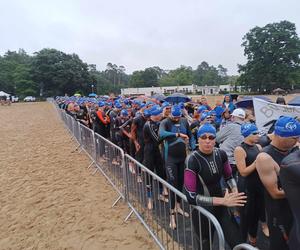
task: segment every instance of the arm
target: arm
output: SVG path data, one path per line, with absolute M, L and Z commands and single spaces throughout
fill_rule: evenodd
M 242 147 L 236 147 L 234 151 L 234 156 L 238 170 L 241 175 L 241 176 L 245 177 L 249 175 L 254 171 L 255 171 L 256 167 L 256 161 L 254 161 L 251 165 L 247 166 L 246 165 L 246 160 L 245 162 L 246 157 L 246 153 Z
M 186 122 L 186 126 L 187 134 L 189 138 L 189 145 L 191 150 L 195 149 L 196 145 L 195 137 L 194 137 L 192 133 L 188 122 Z
M 266 189 L 273 199 L 281 199 L 285 198 L 285 194 L 283 190 L 278 189 L 278 180 L 275 168 L 277 163 L 267 154 L 265 153 L 261 153 L 257 156 L 256 163 L 256 168 L 260 178 Z
M 197 176 L 199 173 L 200 164 L 192 154 L 186 159 L 186 168 L 184 174 L 184 189 L 188 200 L 190 204 L 201 206 L 229 206 L 227 207 L 236 206 L 244 206 L 245 200 L 246 198 L 243 193 L 238 193 L 236 192 L 232 193 L 228 193 L 228 189 L 226 192 L 224 197 L 212 197 L 204 195 L 197 194 L 197 184 L 201 185 L 199 182 L 197 183 Z
M 177 136 L 177 134 L 172 132 L 167 131 L 166 121 L 167 123 L 168 119 L 167 119 L 163 120 L 160 124 L 159 129 L 159 136 L 161 140 L 163 140 L 167 138 L 171 138 L 169 137 L 173 138 Z
M 230 129 L 228 129 L 228 126 L 226 126 L 223 128 L 218 132 L 217 133 L 216 138 L 216 142 L 219 144 L 223 143 L 230 133 Z

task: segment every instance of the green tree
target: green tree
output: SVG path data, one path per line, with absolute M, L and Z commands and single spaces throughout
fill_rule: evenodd
M 36 83 L 32 80 L 31 69 L 31 62 L 32 58 L 22 49 L 17 52 L 13 51 L 9 51 L 5 53 L 3 57 L 0 57 L 0 89 L 20 96 L 31 95 L 38 95 L 38 89 Z
M 172 86 L 185 85 L 189 85 L 193 83 L 193 71 L 192 67 L 188 66 L 181 65 L 180 67 L 174 70 L 170 70 L 167 74 L 163 75 L 159 81 L 159 85 L 162 86 Z
M 43 49 L 42 51 L 36 52 L 32 62 L 32 70 L 33 78 L 35 82 L 39 83 L 39 87 L 41 95 L 48 96 L 58 95 L 62 95 L 66 93 L 72 95 L 77 91 L 81 91 L 82 93 L 87 94 L 91 91 L 90 88 L 90 76 L 88 70 L 88 65 L 81 60 L 76 54 L 70 54 L 70 55 L 55 49 Z
M 288 89 L 299 80 L 296 73 L 299 69 L 300 63 L 299 55 L 300 53 L 300 41 L 296 31 L 295 24 L 287 21 L 280 21 L 282 22 L 268 24 L 263 27 L 256 27 L 250 30 L 243 38 L 244 55 L 246 56 L 248 61 L 245 65 L 239 65 L 239 71 L 241 75 L 238 81 L 247 88 L 251 88 L 252 91 L 266 92 L 269 93 L 274 89 L 278 87 Z

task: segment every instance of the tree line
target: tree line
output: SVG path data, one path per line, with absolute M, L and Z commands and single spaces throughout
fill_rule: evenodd
M 287 21 L 268 24 L 263 27 L 254 27 L 244 36 L 242 45 L 248 62 L 244 65 L 238 65 L 240 76 L 228 76 L 226 68 L 221 65 L 215 66 L 203 61 L 194 69 L 189 66 L 182 65 L 176 69 L 165 70 L 157 66 L 135 71 L 130 74 L 126 74 L 126 67 L 108 62 L 105 70 L 97 70 L 96 65 L 83 62 L 77 54 L 68 54 L 58 50 L 46 48 L 36 52 L 32 55 L 27 54 L 25 50 L 13 51 L 7 51 L 2 57 L 0 54 L 0 90 L 15 94 L 22 97 L 28 95 L 39 96 L 72 95 L 77 92 L 86 95 L 93 91 L 99 94 L 119 93 L 121 88 L 130 87 L 143 87 L 181 85 L 196 84 L 202 86 L 208 85 L 235 84 L 242 85 L 248 91 L 262 93 L 269 93 L 274 89 L 279 87 L 287 90 L 300 87 L 300 43 L 295 24 Z

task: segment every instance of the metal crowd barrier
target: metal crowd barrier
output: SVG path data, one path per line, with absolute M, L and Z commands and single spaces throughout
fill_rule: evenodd
M 95 164 L 97 170 L 103 174 L 115 189 L 119 195 L 118 199 L 114 202 L 113 207 L 122 197 L 127 203 L 131 210 L 125 221 L 134 213 L 142 223 L 161 249 L 214 249 L 225 250 L 225 242 L 223 232 L 219 223 L 215 217 L 205 209 L 188 204 L 185 195 L 176 189 L 129 155 L 124 155 L 124 151 L 119 147 L 78 122 L 63 111 L 58 109 L 66 126 L 80 144 L 80 146 L 88 155 L 92 161 L 91 165 Z M 175 212 L 176 224 L 176 229 L 170 223 L 170 205 L 171 195 L 174 195 L 176 201 L 185 212 L 185 216 Z M 205 239 L 201 237 L 205 234 Z
M 258 250 L 258 248 L 257 248 L 245 243 L 241 244 L 240 244 L 234 247 L 233 250 Z
M 119 196 L 112 206 L 113 207 L 121 198 L 125 199 L 126 188 L 124 180 L 125 179 L 124 164 L 124 151 L 119 147 L 114 144 L 110 141 L 95 133 L 95 158 L 96 166 L 108 180 L 117 192 Z
M 92 165 L 95 162 L 96 154 L 95 146 L 94 131 L 90 129 L 84 125 L 79 123 L 80 137 L 80 141 L 82 149 L 86 152 L 92 161 Z
M 225 250 L 225 242 L 222 229 L 216 218 L 209 212 L 202 208 L 190 205 L 187 201 L 185 195 L 130 156 L 125 153 L 125 165 L 127 184 L 127 191 L 126 196 L 128 204 L 132 211 L 126 219 L 133 213 L 137 216 L 154 239 L 159 246 L 163 249 L 214 249 Z M 175 198 L 175 204 L 179 204 L 186 214 L 184 215 L 175 212 L 176 226 L 174 230 L 174 224 L 171 224 L 170 217 L 171 212 L 170 201 L 173 194 Z M 206 234 L 206 240 L 201 236 Z

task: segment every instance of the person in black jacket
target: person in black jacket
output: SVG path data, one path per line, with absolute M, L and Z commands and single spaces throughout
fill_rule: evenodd
M 144 141 L 144 159 L 143 163 L 147 168 L 153 172 L 155 171 L 158 176 L 165 180 L 166 179 L 166 175 L 165 171 L 163 167 L 163 160 L 160 151 L 159 145 L 161 141 L 158 134 L 159 126 L 162 116 L 163 109 L 158 105 L 154 105 L 150 110 L 150 120 L 146 122 L 143 129 Z M 152 177 L 146 179 L 148 192 L 147 191 L 148 202 L 147 206 L 150 211 L 153 207 L 152 194 Z M 163 195 L 168 195 L 167 191 L 162 189 L 164 188 L 160 185 L 160 190 L 159 200 L 166 202 L 169 200 Z

